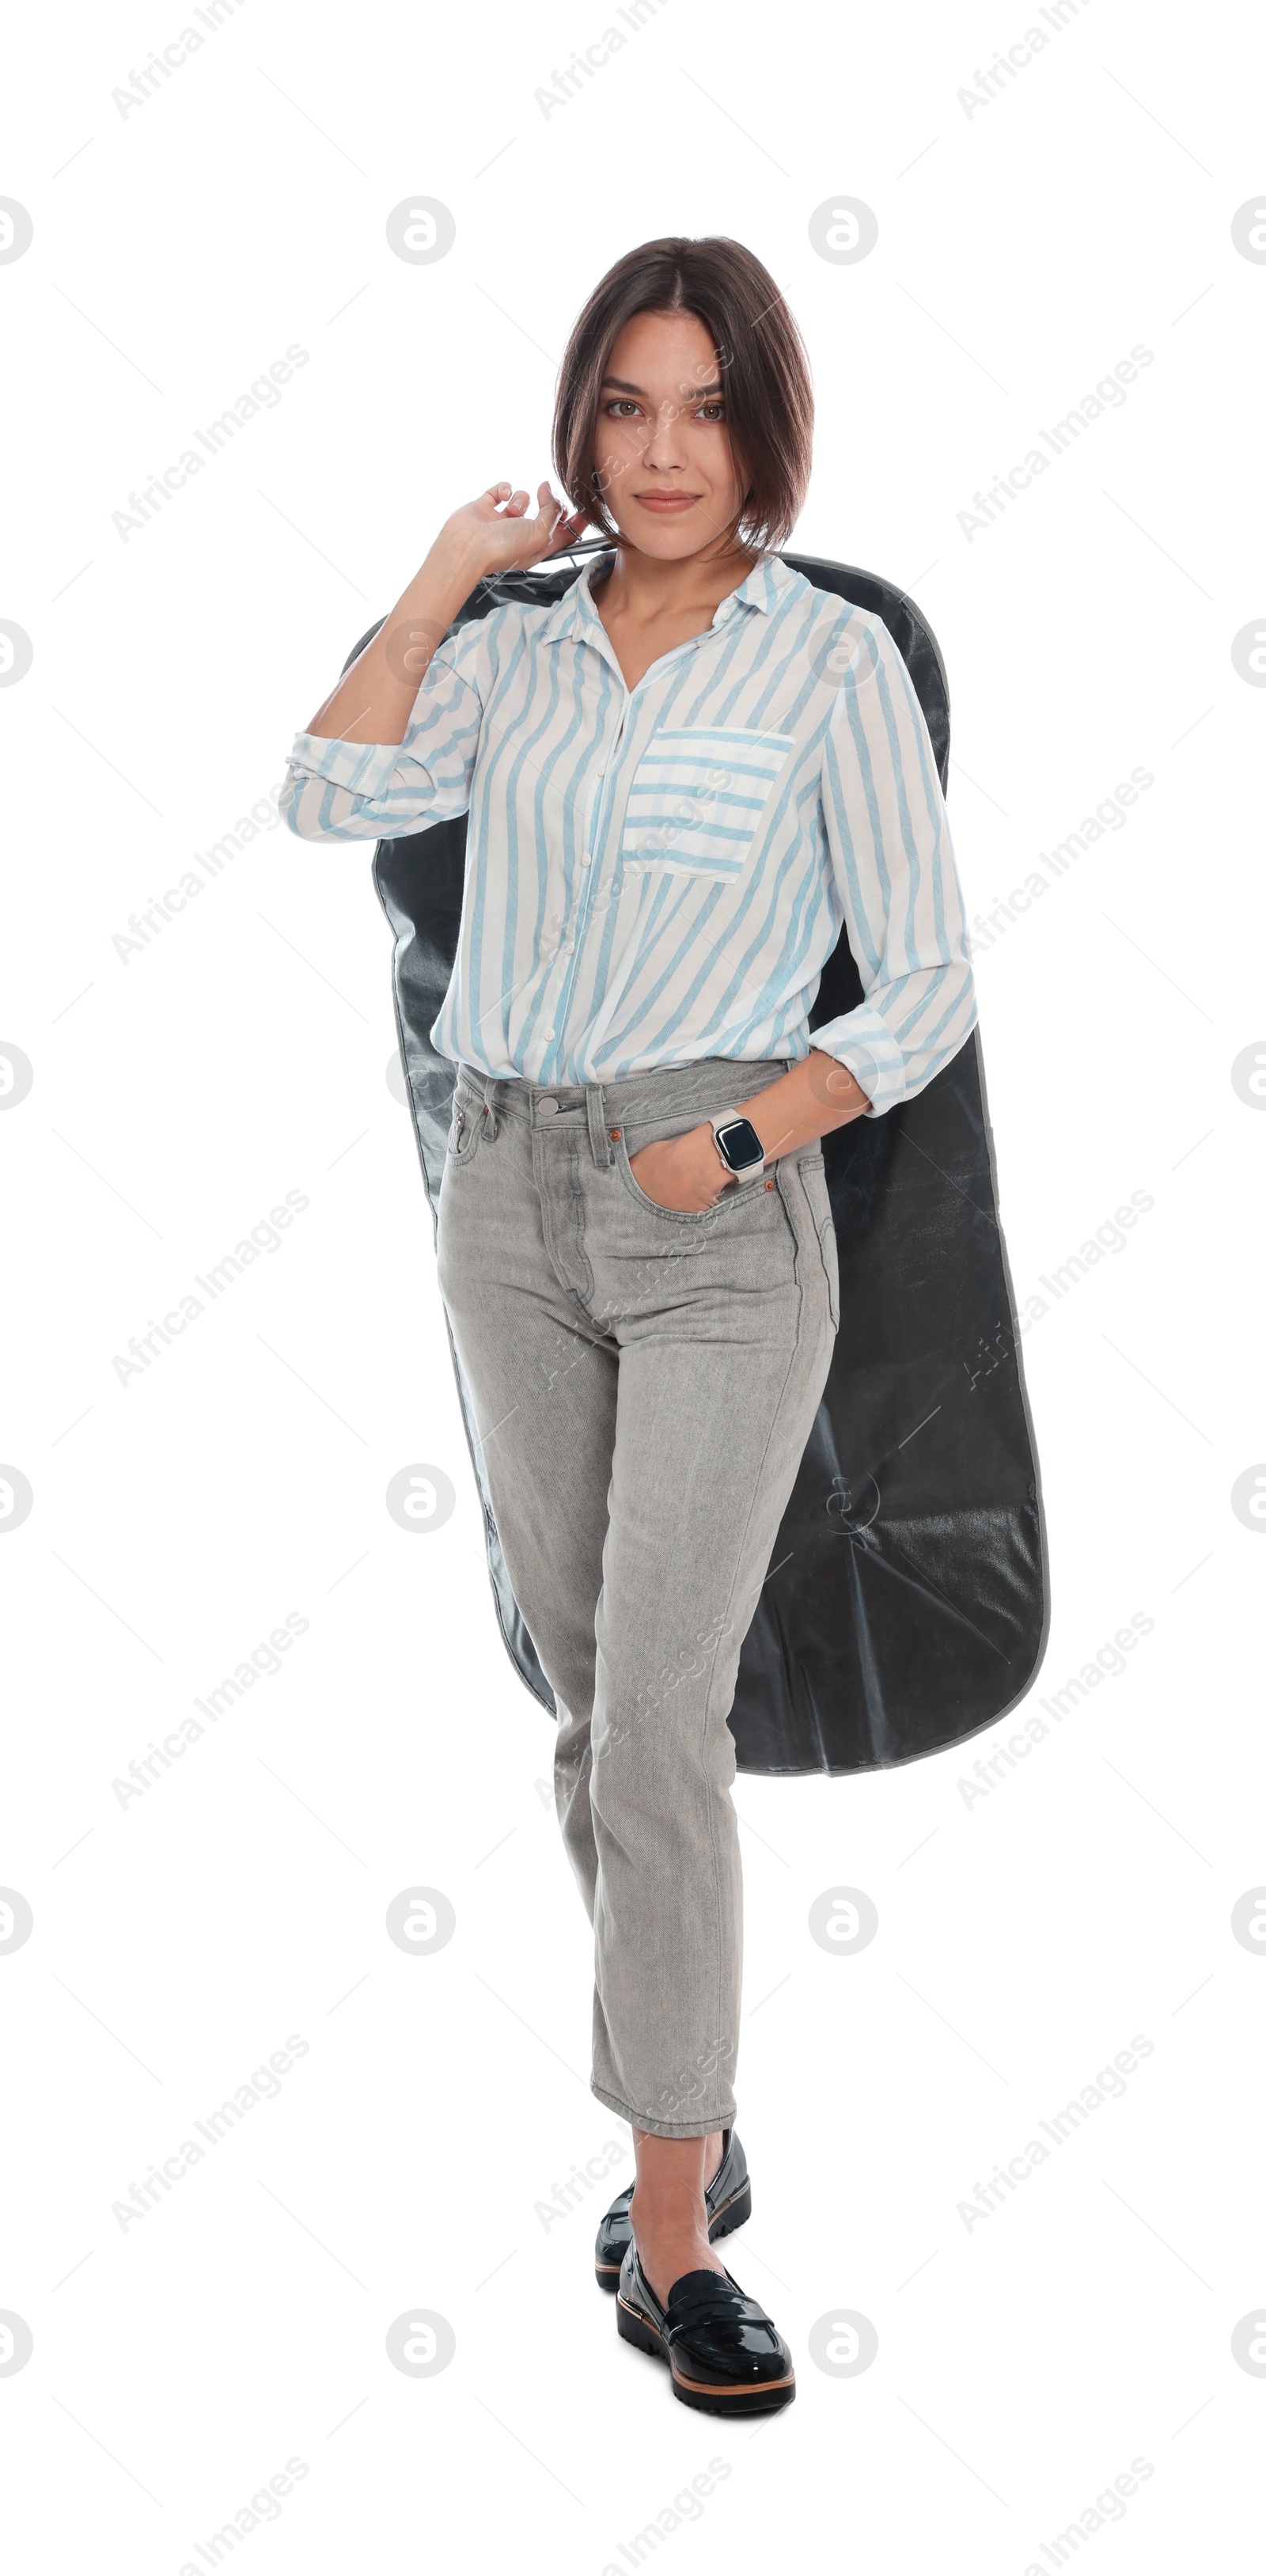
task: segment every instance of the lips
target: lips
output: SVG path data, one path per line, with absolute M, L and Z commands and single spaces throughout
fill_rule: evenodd
M 642 507 L 657 513 L 667 515 L 682 512 L 694 506 L 700 496 L 688 493 L 662 493 L 646 492 L 633 495 Z

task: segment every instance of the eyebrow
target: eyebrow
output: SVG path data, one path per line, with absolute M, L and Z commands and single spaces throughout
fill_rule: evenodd
M 646 399 L 646 389 L 608 374 L 602 381 L 602 391 L 609 387 L 624 393 L 636 395 Z M 693 400 L 714 396 L 723 392 L 724 387 L 720 383 L 694 388 L 688 398 Z

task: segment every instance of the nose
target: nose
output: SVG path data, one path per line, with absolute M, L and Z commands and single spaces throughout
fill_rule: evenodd
M 643 461 L 662 471 L 668 471 L 686 463 L 686 450 L 681 428 L 682 407 L 675 397 L 670 397 L 658 408 L 643 451 Z

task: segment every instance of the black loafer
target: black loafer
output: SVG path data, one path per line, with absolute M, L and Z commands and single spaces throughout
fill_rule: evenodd
M 714 2242 L 744 2224 L 751 2214 L 751 2191 L 745 2154 L 734 2130 L 722 2131 L 722 2160 L 704 2196 L 709 2218 L 709 2242 Z M 600 2287 L 614 2294 L 618 2291 L 621 2265 L 632 2240 L 630 2208 L 634 2185 L 630 2185 L 616 2198 L 600 2223 L 595 2246 L 595 2272 Z
M 683 2275 L 672 2286 L 666 2307 L 661 2307 L 643 2274 L 635 2245 L 631 2245 L 621 2267 L 617 2311 L 619 2335 L 670 2366 L 674 2397 L 698 2410 L 730 2415 L 772 2411 L 795 2399 L 795 2375 L 790 2351 L 765 2311 L 726 2274 L 700 2269 Z

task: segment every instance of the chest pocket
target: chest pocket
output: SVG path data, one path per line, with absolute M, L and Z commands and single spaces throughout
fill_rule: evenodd
M 793 737 L 759 730 L 700 727 L 658 731 L 640 760 L 629 790 L 620 853 L 624 867 L 733 878 L 740 874 L 769 792 L 795 742 Z

